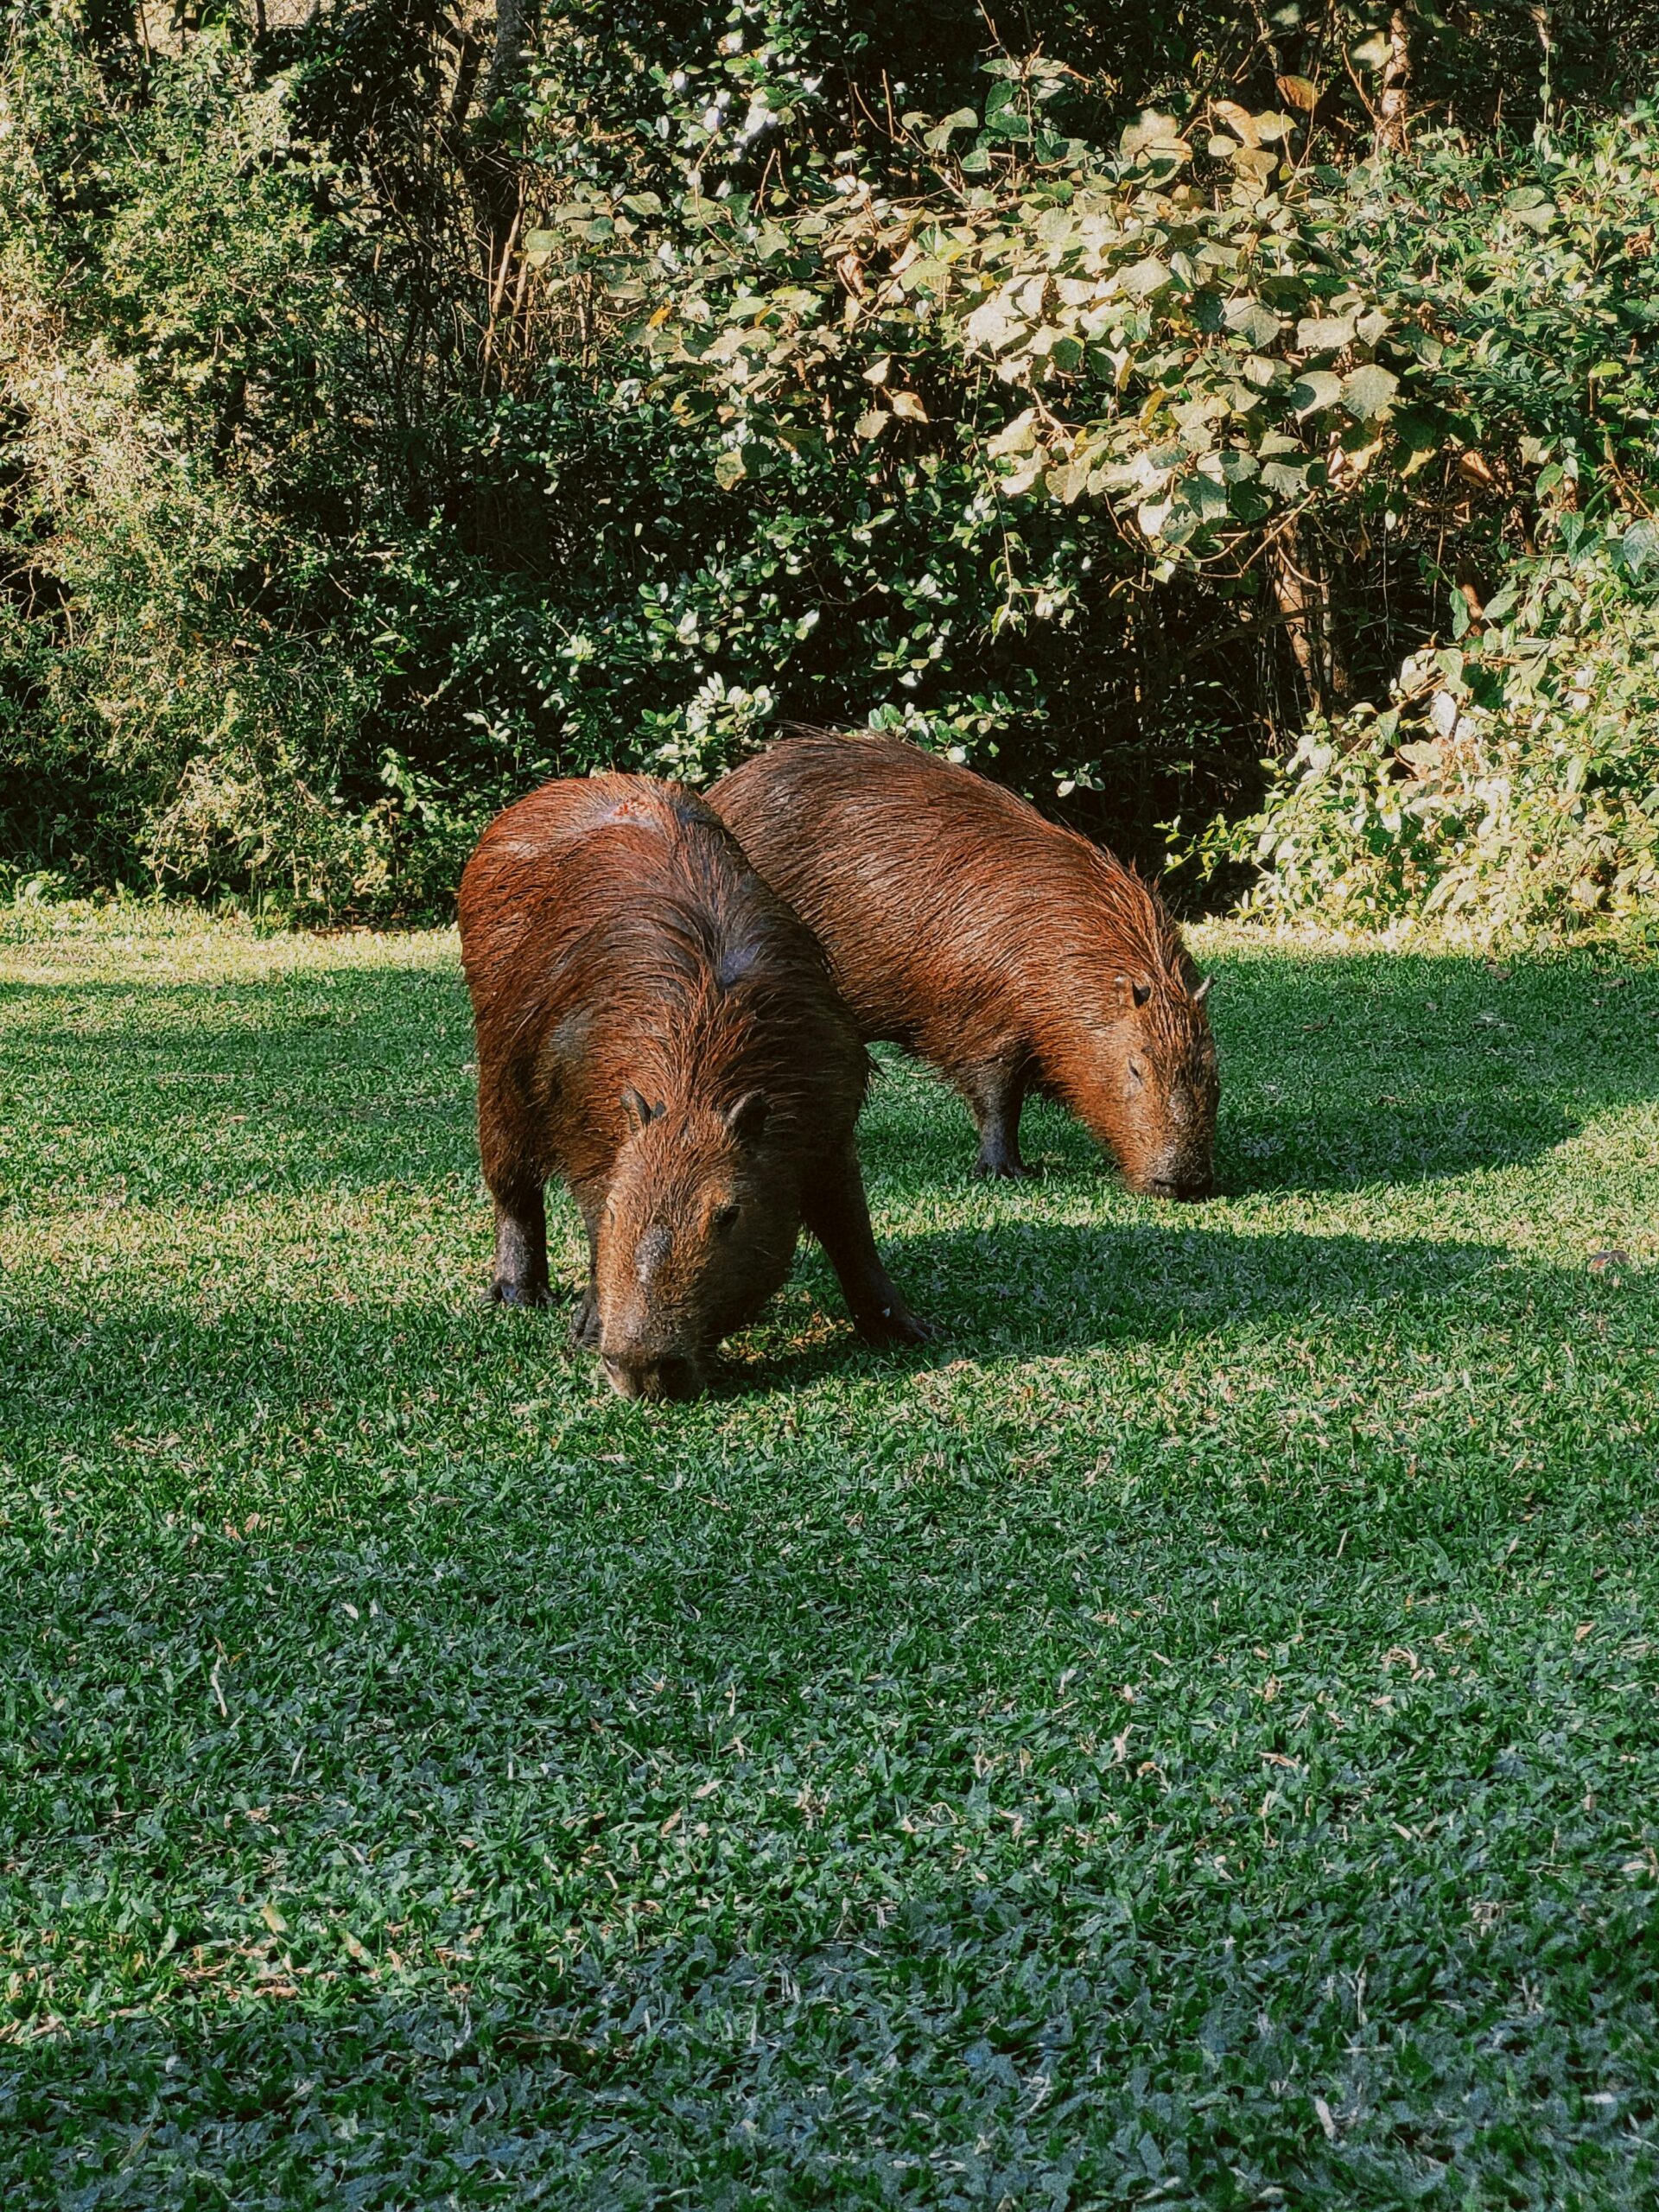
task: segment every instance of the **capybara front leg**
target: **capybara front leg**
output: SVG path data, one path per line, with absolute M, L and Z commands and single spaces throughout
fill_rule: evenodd
M 494 1192 L 496 1236 L 491 1294 L 496 1302 L 518 1306 L 547 1303 L 550 1298 L 544 1200 L 541 1185 L 533 1184 Z
M 1022 1057 L 1012 1054 L 971 1066 L 961 1074 L 960 1086 L 976 1122 L 980 1141 L 976 1172 L 982 1176 L 1017 1179 L 1028 1178 L 1033 1172 L 1022 1161 L 1019 1147 L 1019 1128 L 1028 1072 Z
M 598 1348 L 601 1335 L 601 1323 L 596 1276 L 596 1240 L 594 1223 L 584 1207 L 584 1223 L 587 1232 L 588 1251 L 588 1271 L 586 1283 L 572 1322 L 572 1342 L 579 1347 L 590 1350 Z
M 849 1144 L 841 1159 L 826 1170 L 823 1181 L 807 1193 L 804 1211 L 806 1226 L 822 1244 L 836 1273 L 860 1335 L 873 1344 L 929 1342 L 935 1332 L 911 1311 L 884 1267 L 875 1245 L 856 1154 Z

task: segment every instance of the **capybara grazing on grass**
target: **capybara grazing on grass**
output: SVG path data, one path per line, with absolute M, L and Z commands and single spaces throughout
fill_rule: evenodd
M 1191 1198 L 1210 1192 L 1218 1081 L 1205 993 L 1166 909 L 1134 871 L 1001 787 L 891 737 L 806 731 L 782 741 L 719 781 L 708 795 L 760 873 L 817 936 L 864 1038 L 894 1040 L 938 1068 L 964 1097 L 978 1127 L 982 1173 L 1024 1174 L 1017 1139 L 1023 1098 L 1033 1090 L 1059 1099 L 1116 1158 L 1134 1191 Z
M 460 899 L 462 955 L 478 1028 L 480 1150 L 497 1218 L 493 1295 L 512 1305 L 548 1297 L 544 1180 L 560 1175 L 573 1192 L 587 1228 L 590 1270 L 575 1328 L 623 1395 L 683 1398 L 703 1388 L 719 1341 L 753 1319 L 785 1276 L 803 1222 L 825 1246 L 861 1334 L 872 1341 L 918 1341 L 925 1333 L 887 1275 L 874 1243 L 854 1140 L 869 1064 L 811 935 L 759 878 L 721 822 L 687 790 L 637 776 L 550 783 L 504 811 L 487 830 L 464 874 Z

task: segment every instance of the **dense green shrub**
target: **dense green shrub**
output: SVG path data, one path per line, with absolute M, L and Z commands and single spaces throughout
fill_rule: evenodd
M 1217 831 L 1213 849 L 1261 864 L 1247 909 L 1275 918 L 1396 935 L 1424 924 L 1473 943 L 1574 934 L 1598 925 L 1652 937 L 1659 922 L 1659 531 L 1643 521 L 1611 537 L 1567 518 L 1559 550 L 1519 569 L 1459 645 L 1421 652 L 1405 662 L 1393 702 L 1382 713 L 1363 707 L 1334 727 L 1310 728 L 1255 817 Z

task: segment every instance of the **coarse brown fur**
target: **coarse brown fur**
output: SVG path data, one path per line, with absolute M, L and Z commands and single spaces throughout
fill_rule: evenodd
M 760 872 L 817 934 L 864 1038 L 892 1039 L 937 1067 L 965 1097 L 979 1129 L 982 1173 L 1023 1174 L 1017 1135 L 1022 1100 L 1033 1089 L 1061 1101 L 1115 1156 L 1132 1189 L 1175 1198 L 1210 1192 L 1218 1082 L 1205 992 L 1165 906 L 1134 870 L 988 780 L 887 735 L 805 731 L 782 741 L 721 779 L 708 794 Z
M 853 1136 L 868 1075 L 867 1055 L 811 935 L 755 874 L 724 825 L 686 789 L 639 777 L 607 776 L 545 785 L 496 818 L 464 872 L 460 899 L 462 955 L 478 1028 L 480 1151 L 498 1223 L 493 1294 L 507 1304 L 540 1303 L 548 1294 L 543 1182 L 556 1174 L 571 1188 L 588 1230 L 590 1274 L 576 1326 L 623 1394 L 683 1397 L 704 1386 L 720 1339 L 752 1319 L 785 1275 L 803 1221 L 827 1248 L 861 1331 L 873 1340 L 916 1340 L 923 1332 L 882 1268 L 872 1237 Z

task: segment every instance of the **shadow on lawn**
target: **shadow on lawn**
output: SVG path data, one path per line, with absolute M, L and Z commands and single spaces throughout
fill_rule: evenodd
M 728 1361 L 720 1394 L 775 1391 L 875 1366 L 918 1370 L 963 1358 L 1041 1356 L 1218 1332 L 1231 1325 L 1295 1327 L 1417 1304 L 1430 1308 L 1513 1258 L 1504 1249 L 1486 1244 L 1282 1233 L 1252 1236 L 1199 1227 L 1083 1227 L 1015 1223 L 887 1241 L 886 1253 L 905 1295 L 940 1332 L 933 1344 L 895 1353 L 866 1351 L 851 1333 L 840 1290 L 817 1248 L 805 1245 L 792 1283 L 766 1311 L 757 1350 Z M 209 1319 L 185 1303 L 66 1308 L 14 1294 L 6 1317 L 16 1398 L 36 1435 L 59 1415 L 73 1429 L 195 1423 L 206 1403 L 377 1402 L 416 1375 L 464 1380 L 463 1389 L 522 1389 L 526 1363 L 580 1395 L 594 1386 L 594 1362 L 569 1347 L 574 1287 L 561 1283 L 558 1305 L 524 1315 L 475 1306 L 389 1300 L 384 1306 L 251 1297 Z M 820 1326 L 827 1317 L 835 1334 L 805 1351 L 772 1352 L 766 1338 Z
M 935 1344 L 911 1353 L 861 1355 L 924 1367 L 952 1358 L 1071 1352 L 1266 1323 L 1291 1326 L 1440 1301 L 1515 1259 L 1508 1249 L 1477 1243 L 1276 1233 L 1251 1236 L 1219 1230 L 1129 1224 L 1108 1229 L 1012 1222 L 995 1227 L 885 1240 L 884 1253 L 906 1297 L 940 1332 Z M 828 1374 L 860 1348 L 843 1340 L 751 1370 L 750 1388 L 777 1387 Z M 834 1280 L 814 1249 L 800 1271 L 821 1309 L 838 1317 L 844 1312 Z
M 1217 1145 L 1217 1196 L 1224 1198 L 1277 1192 L 1313 1192 L 1456 1178 L 1538 1159 L 1580 1131 L 1584 1120 L 1544 1096 L 1513 1093 L 1475 1103 L 1456 1096 L 1403 1104 L 1387 1097 L 1363 1110 L 1334 1101 L 1329 1111 L 1280 1113 L 1258 1100 L 1224 1096 Z M 1115 1179 L 1115 1168 L 1083 1128 L 1053 1105 L 1027 1106 L 1021 1138 L 1026 1157 L 1039 1171 L 1039 1182 L 1074 1176 Z M 868 1166 L 899 1180 L 905 1167 L 914 1173 L 914 1138 L 886 1121 L 878 1104 L 861 1128 L 861 1148 Z M 974 1143 L 966 1115 L 941 1090 L 937 1108 L 940 1127 L 938 1171 L 953 1181 L 969 1181 Z M 1599 1105 L 1627 1103 L 1623 1095 L 1595 1102 Z

